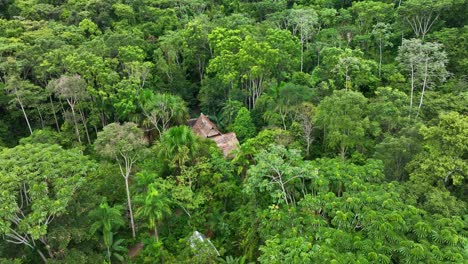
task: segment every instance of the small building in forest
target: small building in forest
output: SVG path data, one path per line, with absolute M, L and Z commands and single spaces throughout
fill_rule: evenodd
M 218 147 L 222 150 L 225 157 L 229 155 L 231 151 L 237 148 L 239 142 L 236 136 L 233 132 L 222 134 L 214 123 L 210 121 L 208 117 L 202 113 L 198 118 L 188 120 L 188 124 L 192 129 L 195 134 L 201 137 L 210 139 L 214 141 Z

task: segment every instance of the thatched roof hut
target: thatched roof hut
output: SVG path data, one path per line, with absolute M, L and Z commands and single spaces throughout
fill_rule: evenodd
M 221 150 L 222 150 L 225 157 L 229 155 L 232 150 L 236 149 L 239 143 L 235 134 L 235 133 L 231 132 L 226 134 L 221 133 L 213 122 L 211 122 L 207 116 L 202 114 L 197 118 L 188 120 L 188 124 L 192 129 L 194 133 L 204 138 L 208 138 L 214 141 Z

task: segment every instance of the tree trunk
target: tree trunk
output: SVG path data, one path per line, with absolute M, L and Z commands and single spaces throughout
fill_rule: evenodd
M 159 240 L 159 236 L 157 226 L 159 224 L 155 223 L 154 232 L 155 232 L 155 236 L 157 243 Z
M 47 263 L 47 259 L 43 253 L 40 249 L 36 249 L 36 250 L 40 256 L 43 262 L 46 263 Z
M 77 137 L 78 141 L 81 144 L 82 143 L 80 137 L 80 135 L 77 122 L 76 120 L 76 116 L 74 108 L 74 104 L 73 104 L 69 102 L 70 108 L 71 106 L 73 120 L 75 128 L 75 133 Z
M 381 73 L 382 57 L 382 41 L 380 38 L 379 47 L 379 70 L 378 68 L 379 72 L 379 78 L 381 77 Z
M 410 102 L 410 111 L 409 115 L 411 116 L 411 113 L 413 105 L 414 86 L 414 65 L 411 65 L 411 85 Z
M 282 110 L 280 110 L 280 113 L 282 121 L 283 128 L 286 132 L 287 129 L 286 124 L 286 116 L 287 114 L 285 110 L 284 114 Z
M 110 264 L 111 262 L 111 255 L 110 246 L 107 246 L 107 250 L 108 260 Z
M 428 72 L 427 74 L 428 66 L 428 59 L 427 57 L 425 64 L 425 72 L 423 84 L 422 91 L 419 104 L 417 113 L 416 117 L 418 117 L 421 107 L 422 107 L 423 99 L 427 84 Z
M 349 80 L 348 71 L 348 67 L 347 67 L 345 75 L 345 91 L 348 91 L 348 86 L 350 82 Z
M 54 118 L 56 126 L 58 133 L 60 133 L 60 128 L 58 122 L 58 120 L 56 114 L 55 107 L 53 103 L 52 98 L 50 95 L 49 98 L 51 105 Z
M 87 126 L 85 117 L 83 111 L 80 109 L 79 108 L 80 115 L 82 119 L 82 121 L 85 131 L 85 133 L 87 137 L 88 144 L 91 145 L 91 142 L 88 129 Z
M 286 203 L 286 205 L 289 205 L 288 198 L 284 185 L 281 179 L 281 188 L 283 192 L 284 199 Z
M 26 113 L 22 102 L 19 96 L 15 93 L 18 101 L 20 105 L 22 111 L 28 127 L 31 135 L 32 135 L 32 129 L 28 118 Z
M 320 65 L 320 49 L 318 49 L 317 52 L 317 67 L 321 66 Z
M 36 109 L 38 112 L 38 113 L 40 120 L 41 124 L 41 128 L 44 129 L 45 126 L 43 116 L 42 118 L 42 114 L 39 108 L 37 106 Z
M 340 156 L 342 159 L 343 160 L 345 160 L 346 156 L 346 147 L 342 146 L 341 145 Z
M 198 63 L 198 70 L 200 81 L 200 85 L 204 84 L 203 83 L 203 77 L 204 73 L 203 68 L 203 64 L 201 59 L 199 55 L 197 59 Z
M 304 50 L 304 42 L 305 41 L 301 40 L 301 56 L 300 67 L 300 71 L 303 72 L 303 66 Z
M 425 92 L 425 87 L 424 85 L 422 91 L 419 104 L 417 113 L 416 117 L 418 117 L 420 112 L 421 106 L 422 108 L 424 94 Z
M 136 236 L 134 220 L 133 215 L 132 204 L 130 195 L 129 184 L 129 172 L 126 173 L 128 174 L 124 177 L 125 179 L 126 189 L 128 206 L 130 215 L 131 226 L 132 230 L 132 235 L 134 239 Z

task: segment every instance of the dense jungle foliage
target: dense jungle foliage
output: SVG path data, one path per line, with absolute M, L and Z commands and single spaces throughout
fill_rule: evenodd
M 468 93 L 467 0 L 116 0 L 0 0 L 0 263 L 401 263 L 468 263 Z M 224 133 L 235 132 L 240 143 L 226 158 L 214 141 L 197 136 L 187 124 L 187 120 L 204 114 Z

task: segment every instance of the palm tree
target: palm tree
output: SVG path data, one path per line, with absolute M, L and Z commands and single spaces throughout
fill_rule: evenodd
M 113 230 L 118 228 L 124 226 L 125 222 L 122 217 L 123 206 L 119 205 L 115 205 L 114 207 L 110 207 L 107 202 L 102 202 L 100 206 L 89 213 L 89 217 L 95 221 L 91 226 L 90 231 L 93 235 L 99 230 L 101 230 L 103 236 L 104 244 L 106 247 L 106 255 L 107 261 L 111 262 L 111 256 L 113 255 L 120 259 L 121 255 L 114 253 L 117 251 L 122 251 L 120 244 L 124 241 L 120 239 L 114 242 L 113 238 L 114 234 Z
M 148 219 L 150 229 L 154 229 L 155 236 L 157 241 L 159 241 L 158 229 L 157 228 L 160 222 L 166 214 L 170 214 L 171 210 L 169 205 L 170 201 L 169 198 L 163 195 L 156 189 L 156 185 L 153 183 L 147 186 L 148 187 L 144 203 L 137 211 L 137 216 L 143 217 Z
M 142 108 L 144 114 L 146 118 L 146 123 L 148 123 L 152 126 L 158 131 L 159 136 L 167 130 L 173 125 L 177 125 L 185 123 L 188 118 L 188 110 L 186 104 L 183 99 L 176 95 L 166 94 L 154 93 L 148 90 L 144 90 L 141 94 L 141 98 Z
M 159 146 L 159 154 L 161 158 L 175 164 L 179 170 L 182 168 L 186 161 L 190 160 L 196 156 L 200 146 L 199 144 L 199 140 L 189 127 L 185 126 L 177 126 L 171 128 L 161 135 Z

